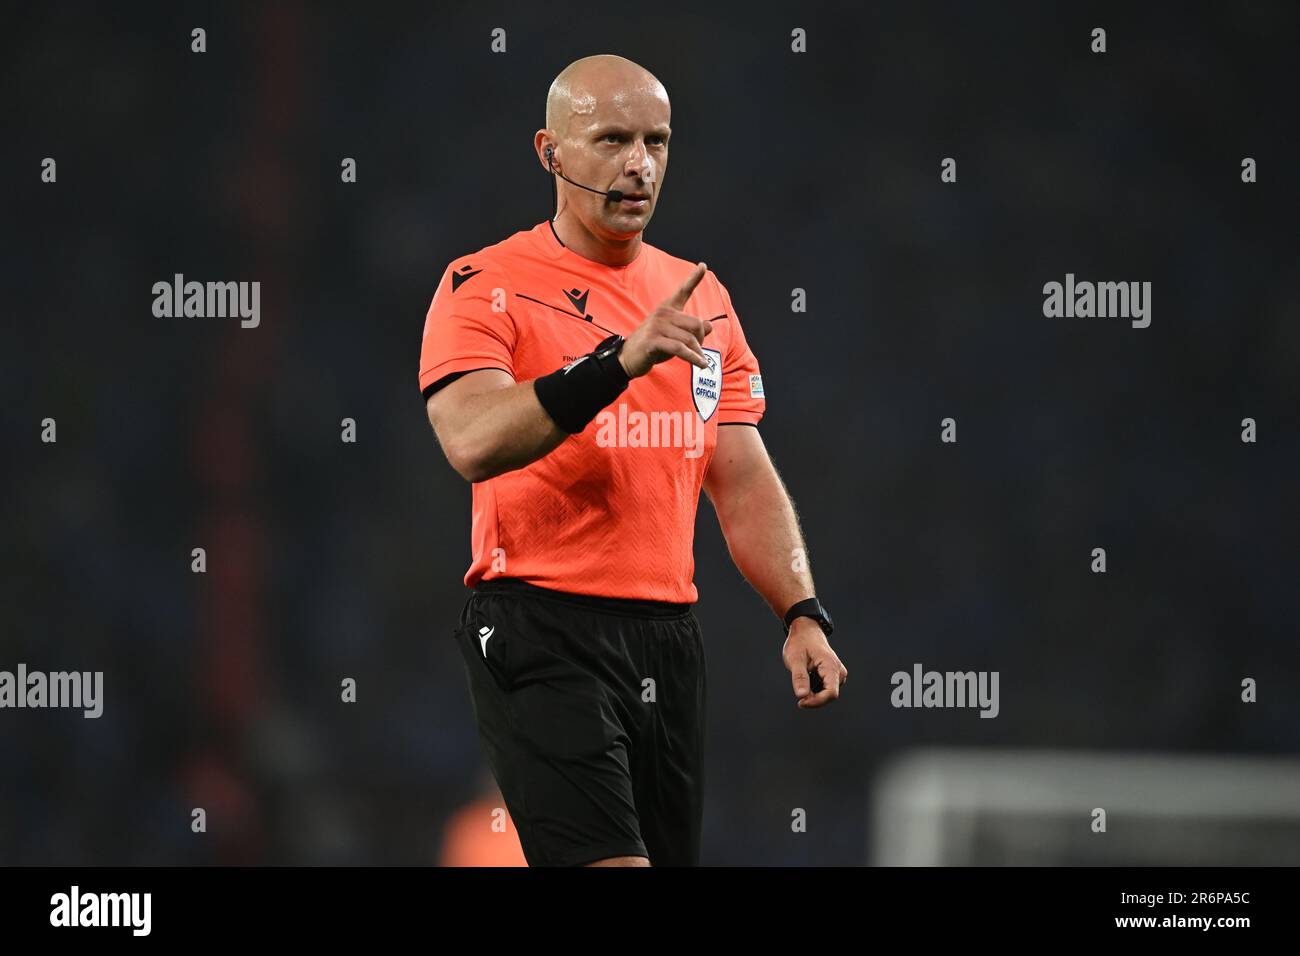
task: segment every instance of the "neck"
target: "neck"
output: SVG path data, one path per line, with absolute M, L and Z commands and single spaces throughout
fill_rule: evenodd
M 597 236 L 587 229 L 575 215 L 558 215 L 552 220 L 554 229 L 561 242 L 573 252 L 587 259 L 611 266 L 625 266 L 637 258 L 642 242 L 640 232 L 625 240 L 608 240 Z

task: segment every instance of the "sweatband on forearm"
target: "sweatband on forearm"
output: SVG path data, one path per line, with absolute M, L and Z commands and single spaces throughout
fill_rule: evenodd
M 571 434 L 583 431 L 595 416 L 625 390 L 630 380 L 619 360 L 618 354 L 623 341 L 621 336 L 611 335 L 600 343 L 596 349 L 567 366 L 535 380 L 534 387 L 540 404 L 560 429 Z

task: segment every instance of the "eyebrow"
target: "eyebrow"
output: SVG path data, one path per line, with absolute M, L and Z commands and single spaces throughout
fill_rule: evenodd
M 608 126 L 599 127 L 593 132 L 593 136 L 599 137 L 613 133 L 628 134 L 630 130 L 626 127 L 618 125 L 606 125 Z M 671 128 L 667 126 L 660 126 L 647 131 L 647 135 L 657 135 L 667 138 L 671 133 Z

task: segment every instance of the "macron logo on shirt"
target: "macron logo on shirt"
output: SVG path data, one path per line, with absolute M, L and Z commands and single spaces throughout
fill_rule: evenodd
M 584 318 L 590 318 L 586 316 L 586 305 L 590 291 L 590 289 L 579 292 L 576 286 L 571 290 L 563 290 L 565 295 L 574 307 Z
M 464 282 L 472 278 L 480 273 L 483 269 L 474 269 L 471 264 L 466 264 L 452 274 L 452 292 L 455 293 Z

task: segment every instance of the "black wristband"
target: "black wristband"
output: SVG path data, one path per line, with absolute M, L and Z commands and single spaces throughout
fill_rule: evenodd
M 600 343 L 593 351 L 564 367 L 535 380 L 534 387 L 540 404 L 560 429 L 571 434 L 583 431 L 595 416 L 623 392 L 631 381 L 618 358 L 624 339 L 619 335 L 611 335 Z

